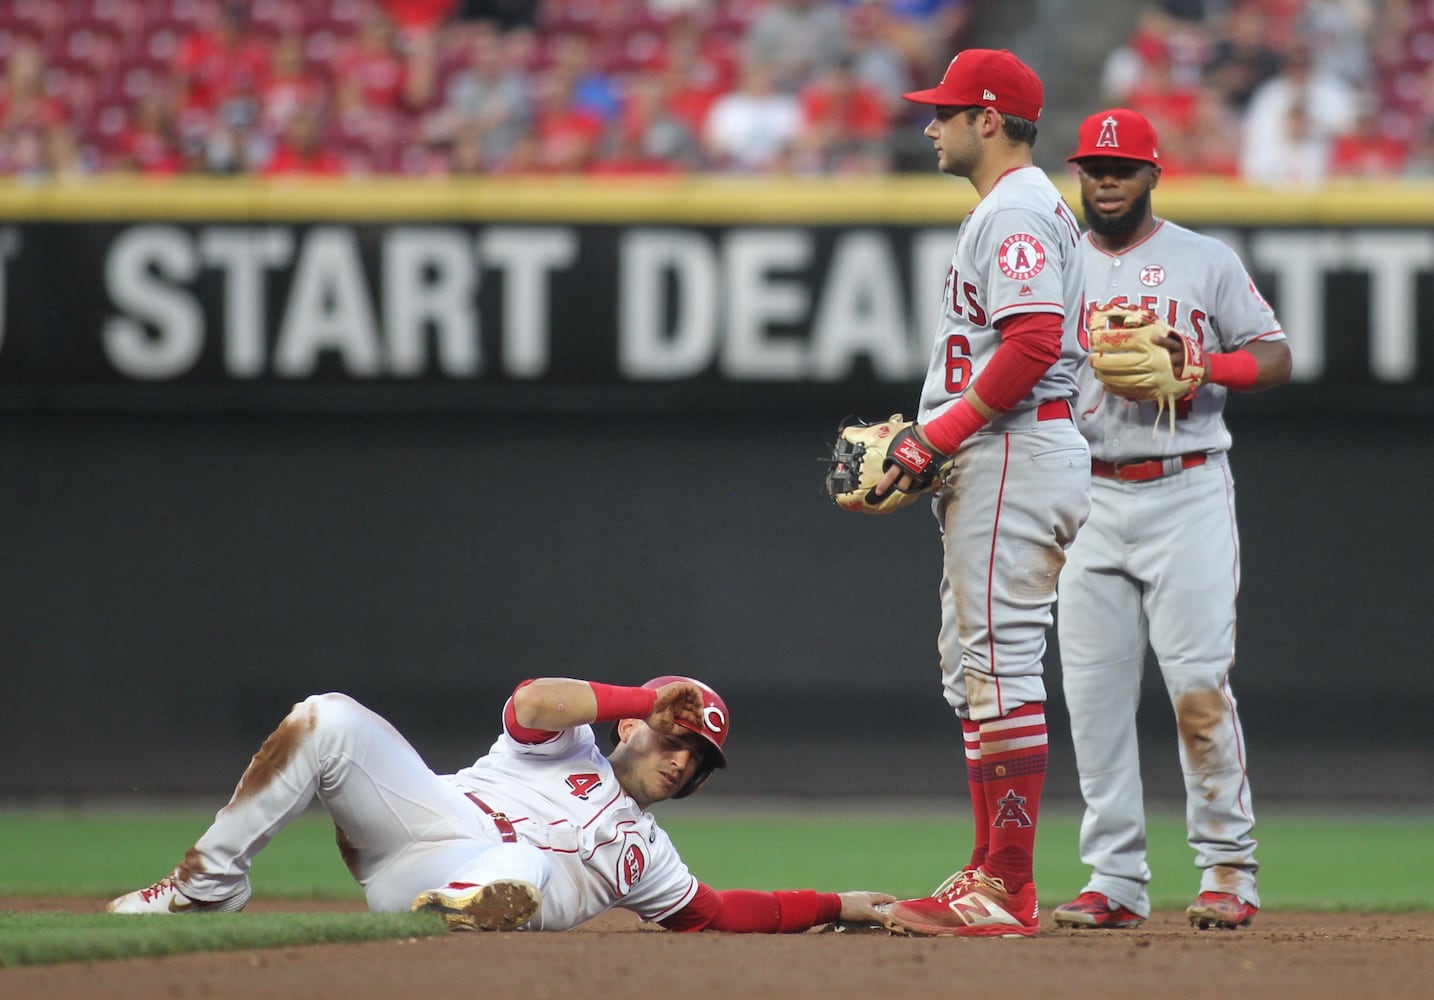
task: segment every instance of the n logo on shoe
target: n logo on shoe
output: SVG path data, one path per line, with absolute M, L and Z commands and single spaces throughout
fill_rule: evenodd
M 947 907 L 954 913 L 966 924 L 974 924 L 990 920 L 993 915 L 983 898 L 978 895 L 969 894 L 952 899 Z

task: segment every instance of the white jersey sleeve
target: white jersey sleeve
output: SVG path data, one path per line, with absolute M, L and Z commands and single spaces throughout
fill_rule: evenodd
M 659 920 L 684 907 L 697 892 L 697 882 L 654 817 L 640 808 L 622 789 L 608 759 L 597 744 L 593 726 L 585 725 L 557 733 L 546 741 L 529 745 L 504 732 L 485 756 L 448 779 L 479 798 L 490 810 L 505 813 L 519 839 L 547 853 L 554 873 L 535 926 L 544 929 L 568 929 L 614 907 L 630 908 L 645 920 Z
M 1074 396 L 1076 372 L 1086 353 L 1080 342 L 1084 288 L 1079 227 L 1074 214 L 1042 170 L 1028 166 L 1006 174 L 976 206 L 961 224 L 947 277 L 936 338 L 921 396 L 918 419 L 926 422 L 951 407 L 980 376 L 1001 344 L 1000 321 L 1024 313 L 1047 313 L 1063 317 L 1062 353 L 1015 411 Z

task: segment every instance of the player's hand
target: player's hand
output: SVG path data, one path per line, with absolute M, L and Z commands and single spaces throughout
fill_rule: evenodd
M 704 696 L 700 688 L 694 684 L 686 682 L 672 682 L 657 689 L 657 696 L 652 712 L 645 721 L 649 727 L 659 732 L 669 734 L 682 731 L 684 727 L 678 725 L 679 720 L 694 729 L 701 730 L 703 723 Z
M 865 925 L 876 925 L 889 930 L 898 930 L 897 925 L 893 922 L 888 913 L 877 907 L 895 902 L 897 897 L 885 893 L 865 891 L 851 891 L 838 894 L 842 904 L 839 919 L 842 924 Z
M 914 477 L 900 466 L 894 464 L 886 470 L 885 474 L 873 491 L 878 496 L 884 496 L 893 488 L 899 489 L 905 492 L 910 492 L 916 485 Z M 913 424 L 911 429 L 913 435 L 927 447 L 931 447 L 930 443 L 921 429 L 920 424 Z

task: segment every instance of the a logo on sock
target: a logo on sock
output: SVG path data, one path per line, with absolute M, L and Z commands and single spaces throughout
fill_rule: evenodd
M 1016 794 L 1015 789 L 1010 789 L 1003 797 L 997 800 L 999 809 L 991 824 L 993 828 L 1011 826 L 1026 828 L 1033 826 L 1033 821 L 1024 808 L 1027 798 Z

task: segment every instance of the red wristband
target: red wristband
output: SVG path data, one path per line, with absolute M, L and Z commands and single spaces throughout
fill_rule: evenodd
M 626 718 L 647 719 L 651 714 L 657 698 L 657 691 L 646 688 L 611 685 L 588 681 L 596 699 L 597 709 L 594 721 L 613 721 Z
M 1253 387 L 1258 377 L 1259 361 L 1251 354 L 1243 349 L 1227 353 L 1213 353 L 1206 356 L 1207 381 L 1238 390 L 1247 390 Z
M 964 440 L 986 423 L 986 419 L 968 400 L 961 398 L 943 414 L 920 426 L 923 434 L 933 447 L 947 455 L 953 454 Z

